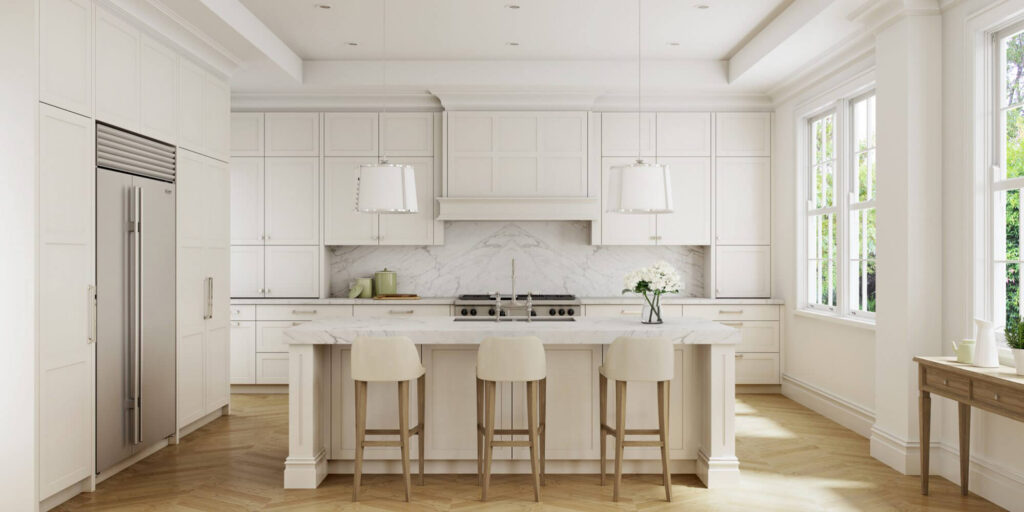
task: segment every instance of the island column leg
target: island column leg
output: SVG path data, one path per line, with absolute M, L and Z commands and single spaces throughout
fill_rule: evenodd
M 289 349 L 289 453 L 285 462 L 284 485 L 285 489 L 315 489 L 327 475 L 327 457 L 325 445 L 324 416 L 327 412 L 323 405 L 324 398 L 329 397 L 329 345 L 291 344 Z
M 735 450 L 735 345 L 697 345 L 698 365 L 701 376 L 703 420 L 702 433 L 697 462 L 697 475 L 708 488 L 716 488 L 734 485 L 739 482 L 739 463 Z

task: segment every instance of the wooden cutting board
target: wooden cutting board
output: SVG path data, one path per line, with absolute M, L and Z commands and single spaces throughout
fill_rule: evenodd
M 374 300 L 417 300 L 421 298 L 416 294 L 390 294 L 388 295 L 378 295 L 373 297 Z

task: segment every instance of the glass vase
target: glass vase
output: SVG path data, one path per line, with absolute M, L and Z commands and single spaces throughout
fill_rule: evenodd
M 641 321 L 645 324 L 659 324 L 663 323 L 661 313 L 660 294 L 653 294 L 649 296 L 645 293 L 644 295 L 645 301 L 642 308 L 641 315 Z

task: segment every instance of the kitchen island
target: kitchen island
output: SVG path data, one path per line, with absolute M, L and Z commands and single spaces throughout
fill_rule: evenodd
M 669 418 L 670 469 L 674 473 L 695 473 L 709 487 L 727 486 L 739 480 L 739 462 L 735 455 L 734 422 L 735 394 L 735 344 L 740 341 L 739 331 L 707 320 L 692 318 L 667 318 L 663 325 L 643 325 L 635 318 L 575 318 L 570 320 L 500 321 L 443 317 L 416 318 L 340 318 L 315 321 L 289 329 L 289 455 L 285 462 L 285 488 L 316 488 L 328 473 L 351 474 L 354 455 L 353 382 L 350 375 L 349 344 L 358 336 L 407 336 L 418 346 L 426 370 L 425 467 L 428 473 L 476 473 L 475 359 L 477 342 L 489 336 L 537 336 L 546 344 L 548 364 L 547 407 L 547 472 L 597 474 L 600 455 L 598 373 L 606 346 L 619 336 L 662 336 L 674 341 L 675 377 L 671 383 Z M 653 428 L 657 421 L 657 399 L 654 382 L 629 384 L 626 417 L 627 428 Z M 368 428 L 393 428 L 397 425 L 397 394 L 393 383 L 369 384 Z M 497 420 L 500 428 L 522 428 L 526 422 L 524 384 L 499 383 Z M 660 473 L 660 456 L 656 448 L 632 447 L 625 449 L 624 473 Z M 400 473 L 399 452 L 395 447 L 366 448 L 364 473 Z M 496 448 L 494 473 L 529 473 L 529 455 L 523 448 Z M 410 419 L 411 425 L 419 422 L 414 406 Z

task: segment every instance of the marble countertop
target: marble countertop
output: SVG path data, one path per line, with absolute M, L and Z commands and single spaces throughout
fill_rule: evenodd
M 644 325 L 634 318 L 594 318 L 580 317 L 572 321 L 497 322 L 487 321 L 457 321 L 450 317 L 386 318 L 354 317 L 313 321 L 285 330 L 289 344 L 350 344 L 357 336 L 407 336 L 417 344 L 475 344 L 486 337 L 511 336 L 537 336 L 547 344 L 607 344 L 621 336 L 654 337 L 668 337 L 676 343 L 699 345 L 724 344 L 736 344 L 742 339 L 738 330 L 707 320 L 695 318 L 670 318 L 660 325 Z
M 312 299 L 232 299 L 230 304 L 235 305 L 347 305 L 372 305 L 376 304 L 389 305 L 401 304 L 414 305 L 451 305 L 455 300 L 450 297 L 424 297 L 417 299 L 352 299 L 340 298 Z
M 338 305 L 392 304 L 425 305 L 448 305 L 454 303 L 455 297 L 424 297 L 416 300 L 387 300 L 336 298 L 316 299 L 232 299 L 231 304 L 236 305 L 306 305 L 315 304 Z M 692 305 L 711 304 L 776 305 L 784 304 L 784 300 L 775 298 L 761 299 L 714 299 L 706 298 L 666 296 L 662 298 L 662 304 L 673 304 Z M 592 305 L 643 304 L 643 298 L 632 295 L 616 297 L 580 297 L 582 304 Z

